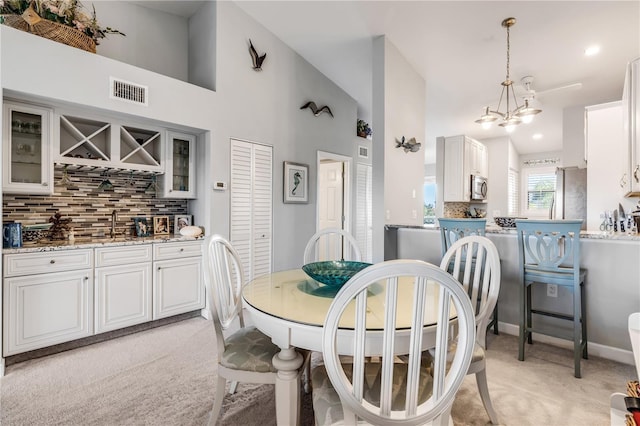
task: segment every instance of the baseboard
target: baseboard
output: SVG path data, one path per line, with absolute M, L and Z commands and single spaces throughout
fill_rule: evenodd
M 593 355 L 602 358 L 630 365 L 635 365 L 632 351 L 625 350 L 596 343 L 588 342 L 588 351 L 589 355 Z M 573 349 L 573 341 L 562 339 L 537 333 L 534 333 L 535 340 L 544 343 L 563 348 L 569 349 Z M 499 322 L 498 327 L 499 331 L 510 335 L 519 336 L 519 326 L 507 323 Z

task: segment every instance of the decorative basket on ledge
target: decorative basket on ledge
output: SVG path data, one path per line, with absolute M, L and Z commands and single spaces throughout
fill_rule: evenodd
M 96 43 L 92 38 L 77 29 L 55 22 L 41 18 L 31 5 L 22 15 L 11 15 L 9 14 L 1 15 L 3 23 L 11 27 L 39 36 L 96 54 Z

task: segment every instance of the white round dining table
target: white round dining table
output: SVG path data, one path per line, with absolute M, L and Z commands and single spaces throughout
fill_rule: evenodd
M 278 370 L 276 380 L 276 410 L 277 424 L 289 426 L 299 424 L 300 391 L 299 370 L 303 363 L 303 358 L 296 348 L 322 352 L 322 335 L 325 318 L 333 299 L 331 291 L 306 275 L 302 269 L 294 269 L 262 275 L 246 284 L 242 291 L 244 306 L 250 316 L 251 322 L 281 349 L 273 358 L 274 367 Z M 379 355 L 382 347 L 381 333 L 375 333 L 376 329 L 381 329 L 383 322 L 385 293 L 382 284 L 377 291 L 370 291 L 367 300 L 367 330 L 375 330 L 367 333 L 367 356 Z M 343 355 L 351 355 L 352 341 L 351 329 L 353 316 L 347 310 L 341 321 L 337 341 L 338 352 Z M 406 300 L 408 309 L 398 309 L 397 328 L 410 327 L 413 286 L 405 286 L 399 285 L 398 301 Z M 424 325 L 436 325 L 439 301 L 437 286 L 428 286 L 427 305 L 433 309 L 426 309 Z M 435 333 L 427 333 L 423 337 L 423 350 L 435 346 Z M 396 344 L 399 354 L 404 353 L 401 348 L 408 345 L 408 338 L 405 346 L 401 343 Z M 455 319 L 455 308 L 450 312 Z

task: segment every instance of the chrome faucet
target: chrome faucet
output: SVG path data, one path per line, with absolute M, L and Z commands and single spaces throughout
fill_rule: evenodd
M 116 236 L 115 225 L 117 218 L 117 214 L 116 210 L 113 210 L 111 216 L 111 226 L 110 237 L 113 238 Z

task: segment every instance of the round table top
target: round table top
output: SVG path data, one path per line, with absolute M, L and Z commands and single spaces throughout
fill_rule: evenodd
M 302 269 L 294 269 L 264 275 L 255 279 L 247 284 L 243 290 L 244 301 L 252 307 L 268 315 L 284 320 L 306 325 L 322 327 L 333 298 L 328 296 L 324 290 L 324 286 L 306 275 Z M 367 301 L 367 329 L 383 329 L 384 319 L 385 285 L 381 284 L 370 289 Z M 402 285 L 413 281 L 408 277 L 406 281 L 399 279 L 398 294 L 399 303 L 406 303 L 407 309 L 398 309 L 397 328 L 409 328 L 411 324 L 413 293 L 413 285 Z M 438 285 L 427 285 L 427 307 L 425 315 L 425 326 L 437 323 L 438 305 Z M 346 310 L 340 323 L 340 328 L 353 328 L 354 311 L 353 306 Z M 455 316 L 454 308 L 451 313 Z

